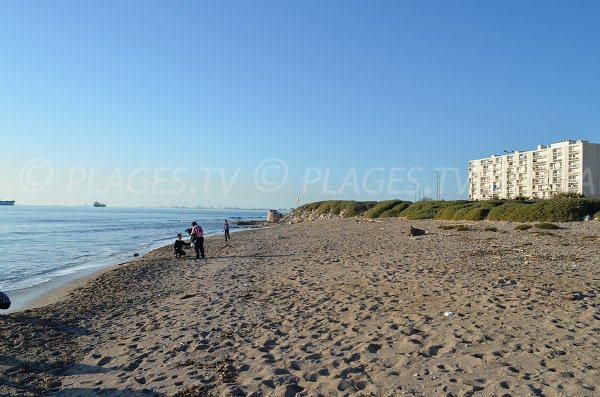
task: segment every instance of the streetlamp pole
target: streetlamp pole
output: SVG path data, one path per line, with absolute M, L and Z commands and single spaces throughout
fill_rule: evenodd
M 421 200 L 420 199 L 420 195 L 421 196 L 420 194 L 421 186 L 420 180 L 417 180 L 417 201 Z
M 436 175 L 436 183 L 437 191 L 436 198 L 439 202 L 440 198 L 440 176 L 437 170 L 435 171 L 434 171 Z

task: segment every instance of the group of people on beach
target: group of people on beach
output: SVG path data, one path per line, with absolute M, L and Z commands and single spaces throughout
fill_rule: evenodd
M 178 233 L 174 245 L 174 251 L 175 257 L 179 258 L 186 255 L 184 248 L 184 246 L 193 246 L 196 254 L 196 259 L 205 258 L 204 243 L 204 232 L 202 227 L 195 221 L 191 225 L 192 227 L 186 230 L 190 237 L 190 241 L 188 242 L 184 241 L 181 233 Z M 226 242 L 231 239 L 229 231 L 230 227 L 227 219 L 225 219 L 223 227 L 225 239 Z
M 178 233 L 174 245 L 174 251 L 176 258 L 187 255 L 184 249 L 184 246 L 189 246 L 193 245 L 196 255 L 196 259 L 205 258 L 204 243 L 204 233 L 203 228 L 195 221 L 191 225 L 192 227 L 186 230 L 190 236 L 190 242 L 184 241 L 181 233 Z M 0 290 L 0 310 L 6 310 L 10 308 L 11 304 L 10 298 Z M 225 241 L 229 241 L 231 239 L 229 231 L 230 227 L 228 221 L 225 219 L 223 227 Z

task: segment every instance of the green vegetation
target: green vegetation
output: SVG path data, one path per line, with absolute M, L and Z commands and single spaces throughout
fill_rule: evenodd
M 319 202 L 314 202 L 305 204 L 297 208 L 295 211 L 304 212 L 310 212 L 315 210 L 324 202 L 322 201 L 317 201 Z
M 306 204 L 298 208 L 294 212 L 315 212 L 320 215 L 324 215 L 328 214 L 339 215 L 346 217 L 360 216 L 364 215 L 366 211 L 376 206 L 379 203 L 372 201 L 353 201 L 332 200 L 328 201 L 322 201 Z
M 595 212 L 600 209 L 600 200 L 586 199 L 550 199 L 552 200 L 520 201 L 510 201 L 500 206 L 493 208 L 489 213 L 487 219 L 492 220 L 523 222 L 564 222 L 581 220 L 587 215 Z
M 400 213 L 400 216 L 410 220 L 427 219 L 433 219 L 437 213 L 440 209 L 453 204 L 457 203 L 457 201 L 420 201 L 412 204 Z
M 583 194 L 571 192 L 567 192 L 569 193 L 560 193 L 556 194 L 551 198 L 556 199 L 574 199 L 572 198 L 578 199 L 586 197 Z
M 413 203 L 409 202 L 406 202 L 406 201 L 399 204 L 397 205 L 391 209 L 386 211 L 382 213 L 380 217 L 383 218 L 395 218 L 400 217 L 400 214 Z
M 486 227 L 485 226 L 484 231 L 494 232 L 496 232 L 499 230 L 495 227 L 488 227 L 490 226 Z
M 535 225 L 536 228 L 541 229 L 552 230 L 561 229 L 561 227 L 555 224 L 551 223 L 540 223 Z
M 340 203 L 340 201 L 325 201 L 320 203 L 316 210 L 319 215 L 327 214 L 331 212 L 335 214 L 339 214 L 339 210 L 337 213 L 335 211 Z
M 475 201 L 471 202 L 467 201 L 455 201 L 454 204 L 449 205 L 442 208 L 438 211 L 434 217 L 434 219 L 447 220 L 464 220 L 477 221 L 485 219 L 490 211 L 494 208 L 503 204 L 503 201 L 481 201 L 483 202 Z
M 387 201 L 383 201 L 378 203 L 363 214 L 367 218 L 377 218 L 381 217 L 384 213 L 392 210 L 398 206 L 405 204 L 405 209 L 410 203 L 399 200 L 391 200 Z
M 528 230 L 532 228 L 532 226 L 528 224 L 521 224 L 516 226 L 515 225 L 515 230 L 519 230 L 523 231 Z
M 374 207 L 378 202 L 371 201 L 367 202 L 349 201 L 344 206 L 341 213 L 345 218 L 363 215 L 366 211 Z
M 494 208 L 488 213 L 487 219 L 494 221 L 508 220 L 513 213 L 528 203 L 528 201 L 520 200 L 514 200 L 501 205 Z
M 600 220 L 600 211 L 596 212 L 594 215 L 594 219 L 599 220 Z
M 362 216 L 369 218 L 388 218 L 403 217 L 410 220 L 427 219 L 462 221 L 476 221 L 483 220 L 517 222 L 536 222 L 540 223 L 553 222 L 565 222 L 581 220 L 587 215 L 594 214 L 595 218 L 600 219 L 600 199 L 572 198 L 560 197 L 549 200 L 528 200 L 524 199 L 514 200 L 470 201 L 461 200 L 451 201 L 443 201 L 429 200 L 412 203 L 408 201 L 398 200 L 391 200 L 379 202 L 369 201 L 346 201 L 338 200 L 322 201 L 305 204 L 295 211 L 347 217 Z
M 440 225 L 439 228 L 443 230 L 449 230 L 466 231 L 470 230 L 470 226 L 461 224 L 457 225 L 450 225 L 446 224 L 444 225 Z

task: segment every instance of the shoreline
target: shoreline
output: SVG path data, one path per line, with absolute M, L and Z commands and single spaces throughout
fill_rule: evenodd
M 494 223 L 497 231 L 484 230 L 485 224 L 474 224 L 466 231 L 440 229 L 444 222 L 430 221 L 335 219 L 290 225 L 286 224 L 237 235 L 229 245 L 216 236 L 207 238 L 208 260 L 176 259 L 167 245 L 86 281 L 46 307 L 0 316 L 0 333 L 9 336 L 0 340 L 0 395 L 69 397 L 201 395 L 205 396 L 254 395 L 273 396 L 334 395 L 421 396 L 448 395 L 511 395 L 590 396 L 597 392 L 600 370 L 595 363 L 600 350 L 597 345 L 597 326 L 600 291 L 597 286 L 600 224 L 588 222 L 545 233 L 514 230 L 510 224 Z M 417 238 L 406 235 L 410 225 L 430 232 Z
M 146 252 L 142 253 L 137 257 L 132 257 L 125 260 L 118 260 L 112 263 L 102 264 L 85 268 L 66 274 L 57 276 L 46 282 L 35 285 L 29 287 L 5 292 L 11 300 L 11 307 L 0 314 L 16 313 L 32 309 L 43 307 L 50 304 L 55 303 L 64 298 L 73 290 L 83 286 L 86 282 L 92 280 L 105 272 L 110 271 L 120 266 L 135 262 L 152 252 L 172 246 L 172 242 L 162 245 L 158 245 L 151 248 Z M 249 226 L 233 228 L 229 231 L 232 235 L 243 232 L 263 229 L 268 227 Z M 206 239 L 221 235 L 220 233 L 206 234 Z
M 105 266 L 87 269 L 87 271 L 77 272 L 67 275 L 58 276 L 47 282 L 18 290 L 8 291 L 6 292 L 11 299 L 12 303 L 10 308 L 3 312 L 7 314 L 19 312 L 45 306 L 52 303 L 56 303 L 61 298 L 54 295 L 63 293 L 67 294 L 68 290 L 74 289 L 103 272 L 111 269 L 119 265 L 119 263 Z

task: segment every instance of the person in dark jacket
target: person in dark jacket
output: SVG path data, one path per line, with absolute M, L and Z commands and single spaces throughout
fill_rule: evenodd
M 225 241 L 227 241 L 231 239 L 229 229 L 230 231 L 230 226 L 227 219 L 226 221 L 225 219 L 224 224 L 224 229 Z
M 179 257 L 187 255 L 183 248 L 185 246 L 190 246 L 190 243 L 187 242 L 182 239 L 182 235 L 180 232 L 178 235 L 177 233 L 177 238 L 175 241 L 174 245 L 174 249 L 175 257 L 179 258 Z
M 0 309 L 5 310 L 9 309 L 11 305 L 11 301 L 9 297 L 4 293 L 0 291 Z

